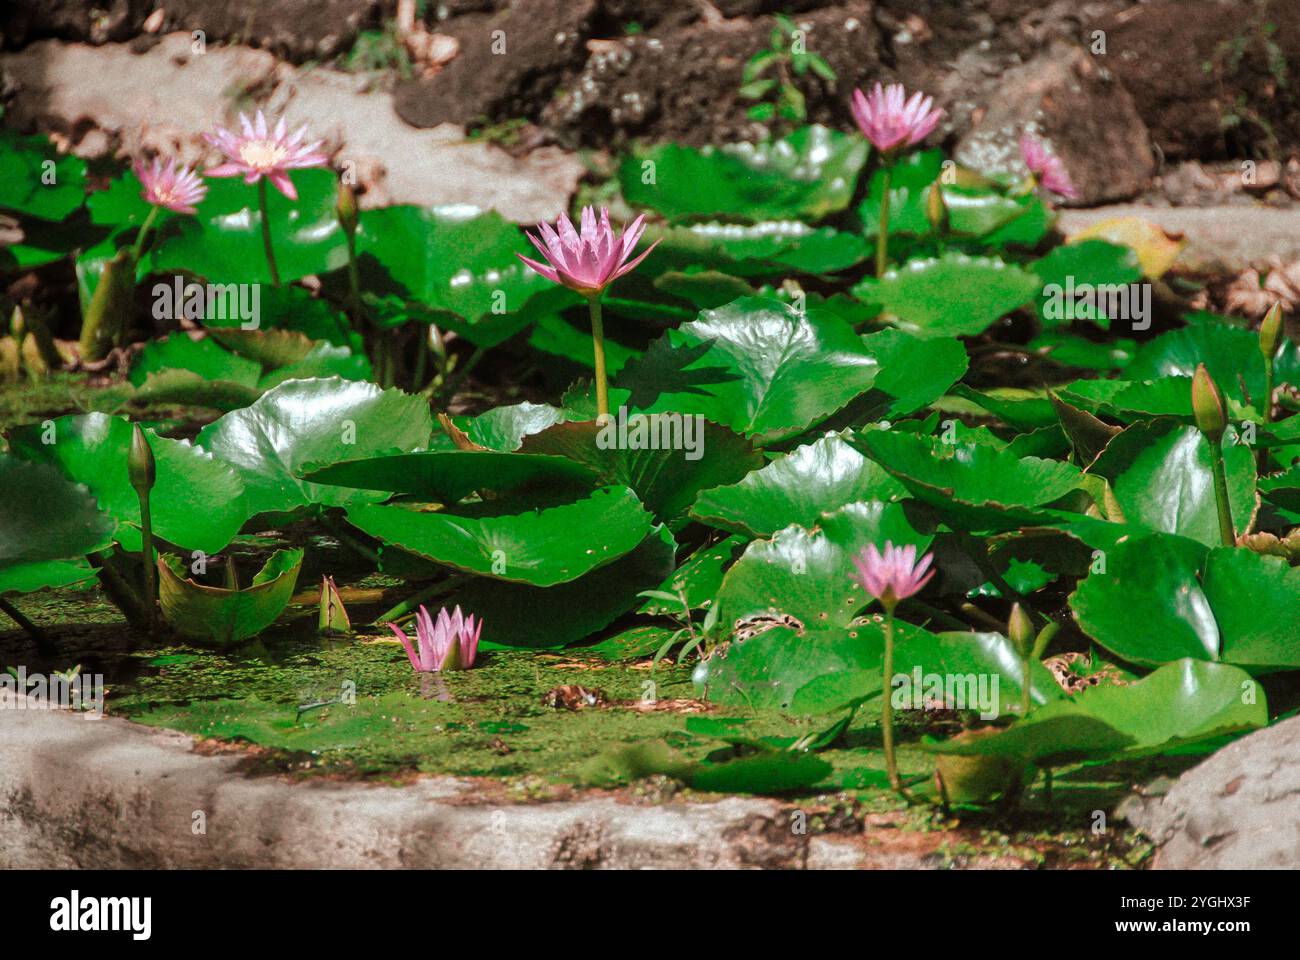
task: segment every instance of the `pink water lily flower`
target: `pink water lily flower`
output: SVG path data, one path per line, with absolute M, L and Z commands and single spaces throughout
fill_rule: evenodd
M 928 571 L 934 556 L 928 552 L 917 562 L 915 545 L 895 546 L 887 540 L 883 553 L 872 543 L 852 559 L 858 574 L 857 579 L 868 593 L 879 600 L 887 610 L 892 610 L 897 603 L 919 592 L 934 575 L 934 571 Z
M 214 134 L 205 134 L 205 140 L 226 154 L 227 162 L 204 171 L 205 175 L 215 177 L 243 176 L 246 183 L 252 185 L 264 176 L 291 201 L 297 198 L 296 191 L 288 175 L 288 170 L 324 166 L 329 158 L 319 150 L 322 141 L 303 144 L 307 129 L 305 125 L 291 135 L 287 135 L 284 118 L 280 117 L 273 130 L 269 129 L 263 112 L 259 109 L 251 122 L 243 112 L 239 116 L 241 135 L 219 126 Z
M 436 622 L 422 604 L 416 616 L 417 638 L 414 646 L 405 632 L 393 624 L 388 624 L 403 646 L 414 669 L 418 672 L 451 671 L 471 668 L 475 661 L 482 623 L 472 615 L 465 617 L 458 605 L 450 616 L 444 608 L 440 609 Z
M 908 99 L 903 84 L 892 84 L 885 88 L 878 82 L 868 96 L 859 89 L 854 90 L 851 111 L 862 133 L 877 150 L 886 153 L 921 142 L 933 131 L 944 114 L 943 110 L 933 108 L 933 98 L 917 91 Z
M 587 206 L 581 212 L 581 231 L 576 230 L 567 216 L 561 215 L 554 228 L 545 223 L 539 225 L 540 238 L 528 232 L 529 238 L 545 259 L 545 264 L 518 254 L 520 260 L 539 274 L 586 296 L 598 296 L 609 284 L 633 270 L 660 241 L 653 243 L 635 259 L 629 260 L 644 231 L 644 216 L 638 216 L 619 237 L 611 226 L 608 210 L 602 207 L 598 221 L 594 208 Z
M 202 201 L 208 189 L 196 172 L 185 166 L 179 166 L 174 158 L 169 158 L 165 165 L 159 158 L 155 158 L 149 166 L 138 160 L 132 168 L 142 185 L 141 197 L 151 205 L 165 208 L 173 212 L 192 215 L 196 213 L 196 205 Z
M 1069 199 L 1078 199 L 1081 195 L 1072 182 L 1060 159 L 1043 142 L 1026 133 L 1020 140 L 1020 149 L 1023 161 L 1031 174 L 1040 183 L 1050 191 Z

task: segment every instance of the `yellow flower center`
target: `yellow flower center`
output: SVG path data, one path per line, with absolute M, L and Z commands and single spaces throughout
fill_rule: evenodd
M 240 157 L 243 162 L 261 172 L 267 172 L 277 167 L 287 157 L 287 151 L 275 141 L 269 140 L 253 140 L 247 142 L 240 147 Z

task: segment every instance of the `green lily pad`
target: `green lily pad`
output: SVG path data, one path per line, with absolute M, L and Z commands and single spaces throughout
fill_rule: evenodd
M 544 587 L 487 577 L 475 577 L 445 602 L 460 605 L 464 611 L 480 613 L 483 623 L 480 648 L 557 648 L 586 640 L 641 603 L 638 592 L 653 588 L 672 572 L 676 546 L 665 526 L 654 529 L 639 546 L 613 562 L 599 566 L 577 579 Z
M 276 550 L 247 588 L 233 590 L 202 585 L 187 577 L 187 567 L 180 558 L 166 553 L 158 558 L 160 608 L 166 621 L 179 633 L 221 647 L 232 646 L 258 634 L 271 625 L 285 608 L 293 594 L 303 559 L 302 549 Z
M 738 483 L 701 491 L 691 515 L 706 523 L 754 537 L 767 537 L 792 524 L 813 527 L 821 514 L 858 501 L 895 499 L 908 495 L 904 486 L 846 442 L 842 435 L 832 433 L 812 443 L 800 447 L 744 477 Z
M 797 218 L 815 221 L 848 206 L 869 149 L 861 136 L 841 133 L 819 126 L 809 126 L 778 140 L 697 149 L 668 143 L 630 154 L 620 166 L 619 175 L 623 195 L 631 205 L 651 208 L 672 219 L 721 216 L 750 221 Z
M 1034 274 L 996 258 L 971 256 L 956 252 L 949 252 L 940 257 L 911 260 L 900 267 L 888 270 L 882 279 L 868 278 L 853 288 L 853 294 L 865 302 L 879 304 L 897 319 L 897 325 L 904 330 L 924 337 L 940 337 L 979 334 L 1004 315 L 1031 300 L 1040 287 L 1040 281 Z
M 1108 650 L 1130 662 L 1151 667 L 1186 657 L 1229 663 L 1257 672 L 1300 668 L 1300 622 L 1293 613 L 1300 600 L 1300 569 L 1291 569 L 1283 558 L 1258 554 L 1243 548 L 1219 547 L 1209 550 L 1191 541 L 1162 534 L 1125 539 L 1106 552 L 1104 572 L 1090 573 L 1069 600 L 1080 627 Z
M 525 402 L 497 407 L 475 417 L 464 420 L 457 420 L 457 424 L 471 442 L 491 450 L 510 452 L 518 450 L 526 436 L 539 433 L 547 428 L 568 419 L 565 409 L 544 404 Z
M 70 154 L 59 154 L 45 136 L 20 136 L 9 130 L 0 130 L 0 208 L 50 221 L 60 221 L 80 207 L 85 199 L 85 161 Z
M 737 277 L 783 276 L 791 272 L 821 275 L 836 273 L 863 262 L 870 253 L 870 245 L 858 234 L 839 231 L 831 227 L 813 227 L 799 220 L 766 220 L 751 224 L 709 222 L 661 230 L 647 229 L 647 240 L 662 239 L 647 267 L 694 264 L 715 267 Z M 725 298 L 724 303 L 750 291 L 744 291 Z
M 871 430 L 855 436 L 851 442 L 903 483 L 914 496 L 932 505 L 950 521 L 970 530 L 1012 529 L 1023 524 L 1038 522 L 1041 512 L 1029 509 L 1049 504 L 1077 488 L 1083 476 L 1072 464 L 1033 457 L 1020 457 L 1009 450 L 998 449 L 990 445 L 965 441 L 946 443 L 942 440 L 893 430 Z
M 427 446 L 433 426 L 426 402 L 395 389 L 383 390 L 373 384 L 329 378 L 288 381 L 269 391 L 251 406 L 228 413 L 199 432 L 197 444 L 236 468 L 244 481 L 248 516 L 266 512 L 286 512 L 311 504 L 338 506 L 384 499 L 387 494 L 308 483 L 300 476 L 331 463 L 391 452 L 411 452 Z
M 137 386 L 142 386 L 150 374 L 170 369 L 178 369 L 191 372 L 203 380 L 228 382 L 247 387 L 255 387 L 262 374 L 262 368 L 259 363 L 234 354 L 220 346 L 215 340 L 206 337 L 196 340 L 184 334 L 173 334 L 162 339 L 148 342 L 137 358 L 130 372 L 130 382 Z
M 1208 439 L 1194 427 L 1167 420 L 1135 423 L 1110 441 L 1089 472 L 1107 478 L 1127 520 L 1160 531 L 1185 536 L 1211 546 L 1221 542 Z M 1223 450 L 1230 506 L 1235 528 L 1242 532 L 1250 527 L 1256 507 L 1254 455 L 1248 446 L 1228 443 Z
M 265 255 L 257 186 L 247 186 L 241 178 L 207 179 L 208 193 L 194 217 L 175 217 L 168 231 L 160 233 L 146 258 L 152 273 L 188 271 L 212 281 L 269 284 L 271 279 Z M 344 238 L 336 217 L 337 177 L 331 170 L 306 168 L 291 174 L 299 197 L 293 202 L 272 187 L 267 190 L 268 208 L 275 259 L 282 283 L 324 272 L 345 262 Z
M 871 387 L 879 367 L 851 326 L 839 318 L 822 312 L 801 314 L 778 300 L 746 297 L 716 310 L 703 311 L 698 319 L 670 332 L 650 346 L 642 358 L 628 365 L 616 384 L 627 392 L 629 406 L 640 412 L 695 413 L 747 435 L 769 441 L 797 434 L 819 422 Z
M 696 673 L 696 682 L 709 700 L 761 709 L 779 709 L 805 714 L 826 713 L 879 693 L 884 644 L 882 624 L 875 618 L 827 630 L 801 632 L 780 625 L 752 638 L 721 646 Z M 990 714 L 1002 716 L 1019 708 L 1023 679 L 1023 663 L 1008 638 L 996 633 L 949 632 L 936 634 L 900 620 L 896 623 L 895 688 L 900 694 L 904 676 L 910 684 L 918 674 L 923 678 L 916 697 L 925 694 L 925 676 L 939 676 L 953 679 L 953 694 L 961 696 L 966 709 L 978 709 L 980 677 L 985 678 L 983 691 Z M 1040 706 L 1060 698 L 1063 693 L 1048 670 L 1035 663 L 1030 674 L 1031 702 Z
M 479 489 L 503 493 L 547 485 L 589 487 L 598 486 L 597 471 L 564 456 L 488 451 L 431 450 L 343 461 L 308 474 L 303 478 L 312 483 L 411 495 L 432 502 L 453 504 Z
M 744 537 L 730 536 L 713 543 L 707 543 L 696 550 L 657 588 L 657 592 L 673 594 L 684 593 L 692 610 L 703 609 L 711 604 L 721 585 L 724 574 L 747 542 Z M 681 613 L 681 605 L 651 596 L 638 612 L 650 615 L 676 615 Z
M 854 577 L 853 555 L 872 543 L 882 547 L 887 540 L 897 545 L 914 544 L 922 552 L 933 538 L 917 529 L 909 519 L 902 504 L 875 501 L 851 504 L 820 518 L 817 528 L 811 529 L 793 525 L 775 533 L 770 540 L 755 540 L 726 574 L 716 599 L 719 624 L 729 631 L 781 618 L 792 618 L 800 628 L 811 631 L 847 626 L 872 599 Z
M 723 427 L 700 418 L 670 414 L 631 415 L 621 410 L 604 425 L 594 421 L 560 422 L 523 439 L 521 449 L 524 453 L 560 455 L 585 465 L 605 483 L 629 486 L 660 521 L 674 525 L 689 513 L 699 490 L 736 481 L 763 462 L 749 440 Z
M 47 426 L 32 425 L 13 428 L 9 435 L 11 451 L 29 461 L 57 466 L 70 480 L 84 484 L 96 498 L 100 509 L 116 521 L 115 538 L 129 551 L 141 550 L 139 501 L 126 472 L 133 427 L 127 419 L 96 413 L 58 418 Z M 219 552 L 237 534 L 246 517 L 241 479 L 232 467 L 191 443 L 164 438 L 145 430 L 156 461 L 157 482 L 151 493 L 153 535 L 178 546 L 211 553 Z
M 432 208 L 393 206 L 362 212 L 357 240 L 358 255 L 365 289 L 395 293 L 446 314 L 440 322 L 478 346 L 492 347 L 515 334 L 541 313 L 551 313 L 578 300 L 577 295 L 561 289 L 520 262 L 515 254 L 537 255 L 521 232 L 494 211 L 485 212 L 466 206 Z M 535 295 L 549 293 L 557 298 L 537 313 L 525 309 Z
M 112 541 L 113 521 L 99 510 L 92 492 L 84 485 L 66 478 L 56 465 L 28 462 L 0 453 L 0 501 L 6 505 L 0 516 L 0 583 L 31 583 L 41 578 L 34 570 L 20 575 L 16 570 L 49 562 L 66 560 L 102 549 Z M 21 589 L 17 585 L 2 589 Z
M 1038 308 L 1039 316 L 1045 329 L 1067 325 L 1074 320 L 1089 320 L 1103 329 L 1109 329 L 1111 318 L 1105 316 L 1097 303 L 1066 299 L 1065 294 L 1072 287 L 1076 290 L 1085 284 L 1095 287 L 1099 285 L 1125 286 L 1139 282 L 1142 276 L 1134 250 L 1099 240 L 1086 240 L 1079 243 L 1060 245 L 1029 266 L 1039 276 L 1043 291 L 1039 295 Z
M 1248 699 L 1242 691 L 1256 686 L 1243 671 L 1226 665 L 1183 659 L 1166 665 L 1133 684 L 1090 687 L 1074 697 L 1048 704 L 1009 728 L 981 739 L 926 745 L 934 753 L 1008 757 L 1048 767 L 1083 761 L 1096 762 L 1112 758 L 1150 755 L 1193 743 L 1267 726 L 1268 711 L 1262 690 Z
M 640 545 L 652 528 L 652 519 L 634 493 L 626 487 L 608 487 L 575 502 L 546 509 L 483 516 L 457 515 L 446 512 L 418 512 L 395 506 L 359 504 L 348 507 L 348 521 L 375 538 L 440 564 L 483 576 L 546 587 L 575 579 L 617 559 Z

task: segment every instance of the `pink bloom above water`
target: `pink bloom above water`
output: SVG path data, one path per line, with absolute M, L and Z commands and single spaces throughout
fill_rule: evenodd
M 1027 133 L 1020 139 L 1020 148 L 1023 161 L 1030 172 L 1049 191 L 1070 199 L 1078 199 L 1080 195 L 1077 189 L 1073 184 L 1060 159 L 1042 142 Z
M 935 571 L 928 571 L 933 559 L 933 554 L 926 554 L 917 562 L 915 545 L 897 547 L 887 540 L 882 554 L 873 543 L 853 558 L 859 581 L 870 595 L 880 600 L 888 610 L 898 602 L 920 591 L 933 576 Z
M 205 139 L 225 154 L 227 162 L 205 171 L 206 176 L 220 177 L 243 176 L 246 183 L 252 184 L 265 177 L 290 200 L 296 199 L 297 193 L 287 173 L 292 169 L 324 166 L 329 158 L 318 149 L 322 141 L 306 144 L 302 142 L 307 130 L 305 125 L 291 135 L 287 135 L 284 118 L 278 121 L 273 130 L 269 129 L 263 112 L 259 110 L 252 122 L 243 113 L 239 115 L 241 135 L 220 127 L 215 134 L 205 134 Z
M 881 152 L 889 152 L 902 147 L 915 145 L 925 139 L 935 128 L 943 115 L 943 110 L 933 108 L 933 98 L 917 91 L 908 99 L 903 84 L 892 84 L 886 88 L 877 83 L 869 96 L 855 89 L 851 107 L 853 115 L 864 136 Z
M 133 168 L 143 187 L 141 197 L 150 205 L 163 207 L 176 213 L 195 215 L 197 205 L 206 195 L 207 187 L 196 173 L 188 167 L 177 165 L 175 158 L 170 158 L 165 165 L 156 157 L 149 166 L 137 161 Z
M 584 295 L 599 295 L 608 284 L 630 272 L 644 259 L 659 241 L 652 244 L 635 259 L 629 260 L 644 230 L 644 216 L 638 216 L 619 237 L 612 228 L 607 209 L 602 208 L 598 221 L 594 208 L 589 206 L 583 209 L 581 216 L 581 231 L 576 230 L 567 216 L 561 215 L 554 228 L 544 223 L 539 225 L 540 238 L 530 233 L 528 237 L 545 258 L 545 264 L 518 254 L 519 259 L 539 274 Z
M 419 672 L 447 671 L 468 669 L 474 665 L 482 624 L 472 615 L 464 617 L 458 605 L 450 616 L 444 607 L 440 610 L 436 621 L 422 604 L 416 616 L 417 641 L 414 647 L 406 633 L 395 625 L 389 625 L 402 644 L 414 669 Z

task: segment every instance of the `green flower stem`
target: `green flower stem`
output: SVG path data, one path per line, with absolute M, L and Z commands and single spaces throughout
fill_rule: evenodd
M 887 254 L 888 232 L 890 217 L 891 168 L 887 164 L 882 167 L 882 195 L 879 220 L 879 231 L 876 252 L 876 278 L 882 277 L 886 269 L 887 263 Z
M 155 552 L 152 537 L 152 527 L 150 503 L 150 494 L 148 490 L 139 490 L 138 495 L 141 518 L 141 532 L 144 566 L 142 579 L 143 587 L 142 596 L 147 630 L 150 636 L 156 635 L 156 581 L 157 573 Z
M 1236 538 L 1229 500 L 1224 460 L 1220 440 L 1206 436 L 1210 449 L 1211 465 L 1221 538 L 1224 546 L 1231 547 L 1236 546 Z
M 258 197 L 264 248 L 273 286 L 277 288 L 281 286 L 280 279 L 273 250 L 268 211 L 267 182 L 265 177 L 258 179 Z
M 1265 387 L 1261 415 L 1265 424 L 1271 422 L 1272 416 L 1273 396 L 1275 380 L 1275 359 L 1271 356 L 1265 356 Z
M 143 251 L 145 242 L 149 233 L 155 222 L 159 213 L 159 207 L 155 205 L 151 209 L 140 229 L 132 249 L 132 257 L 133 261 L 138 262 Z
M 597 410 L 598 420 L 609 416 L 608 390 L 601 302 L 599 294 L 588 297 L 593 341 Z
M 894 661 L 894 604 L 886 607 L 886 616 L 884 628 L 884 656 L 882 669 L 883 677 L 882 732 L 887 772 L 891 788 L 902 795 L 907 796 L 902 786 L 897 769 L 894 740 L 892 696 L 892 681 Z

